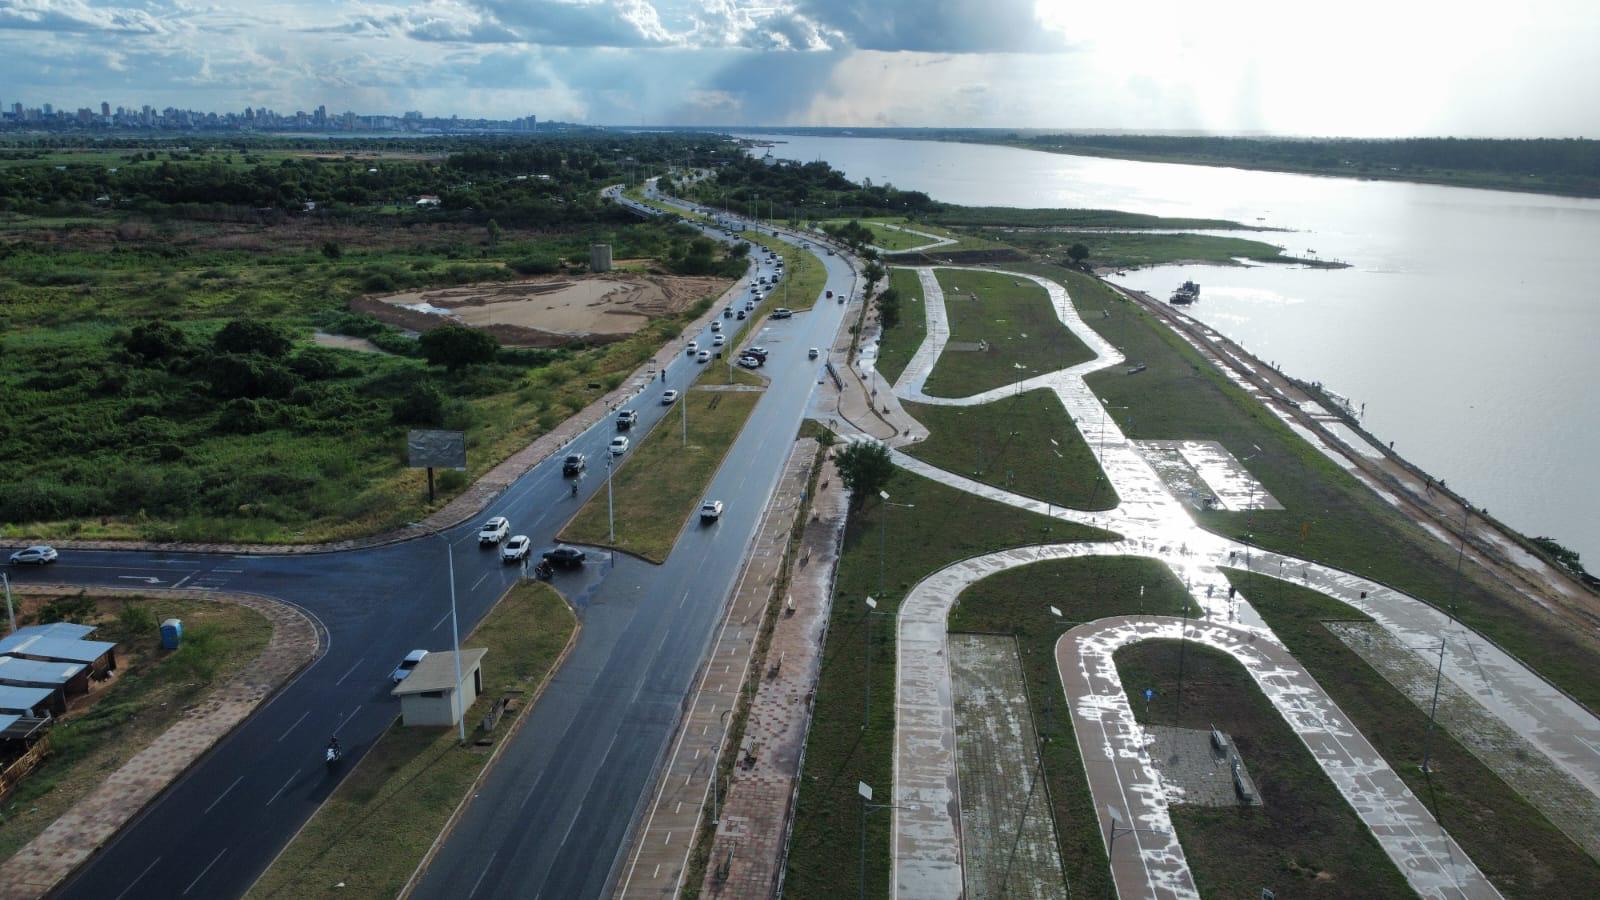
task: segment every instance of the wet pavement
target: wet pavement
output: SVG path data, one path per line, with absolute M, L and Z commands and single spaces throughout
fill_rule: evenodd
M 1046 289 L 1060 318 L 1097 356 L 1085 363 L 963 398 L 932 397 L 923 392 L 927 377 L 950 338 L 943 297 L 933 268 L 918 268 L 928 319 L 927 337 L 894 386 L 899 397 L 929 404 L 972 406 L 1038 387 L 1055 391 L 1074 422 L 1085 423 L 1085 439 L 1121 498 L 1118 508 L 1100 513 L 1065 510 L 945 472 L 895 451 L 897 465 L 961 490 L 1068 521 L 1114 530 L 1123 540 L 1102 543 L 1044 545 L 1010 550 L 961 562 L 930 575 L 912 589 L 899 614 L 895 804 L 892 849 L 896 897 L 957 897 L 962 890 L 955 733 L 945 627 L 948 611 L 963 588 L 987 574 L 1045 559 L 1084 555 L 1143 555 L 1161 560 L 1190 590 L 1198 611 L 1190 638 L 1202 633 L 1249 666 L 1264 690 L 1418 892 L 1426 896 L 1497 896 L 1496 892 L 1399 779 L 1280 645 L 1241 593 L 1229 598 L 1222 565 L 1298 581 L 1364 611 L 1416 653 L 1446 635 L 1445 675 L 1592 791 L 1600 792 L 1600 721 L 1509 656 L 1416 598 L 1337 570 L 1250 547 L 1198 529 L 1139 447 L 1127 439 L 1083 381 L 1082 375 L 1124 361 L 1120 353 L 1082 323 L 1063 286 L 1023 274 Z M 1148 763 L 1134 764 L 1148 739 L 1130 716 L 1095 742 L 1097 756 L 1109 761 L 1100 778 L 1089 779 L 1099 815 L 1111 804 L 1156 828 L 1166 819 L 1165 802 L 1157 773 Z M 1194 896 L 1192 878 L 1168 823 L 1165 832 L 1128 832 L 1130 840 L 1116 845 L 1115 879 L 1121 896 Z M 1076 710 L 1085 698 L 1116 696 L 1122 687 L 1090 695 L 1088 675 L 1067 685 L 1071 666 L 1093 667 L 1103 681 L 1117 678 L 1108 654 L 1097 660 L 1094 648 L 1081 648 L 1080 656 L 1063 656 L 1063 681 Z M 1218 477 L 1231 497 L 1248 476 L 1241 461 L 1221 462 Z M 1165 637 L 1165 624 L 1143 619 L 1128 634 L 1129 641 Z

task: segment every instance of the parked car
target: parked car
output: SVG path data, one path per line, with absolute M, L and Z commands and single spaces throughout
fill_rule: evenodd
M 563 475 L 568 477 L 580 474 L 586 469 L 586 458 L 584 454 L 580 453 L 571 453 L 566 456 L 563 462 Z
M 509 539 L 501 549 L 501 560 L 508 563 L 521 561 L 526 558 L 531 548 L 531 541 L 527 535 L 515 535 Z
M 674 389 L 670 389 L 661 394 L 661 401 L 662 405 L 671 405 L 678 397 L 679 392 Z
M 618 430 L 629 430 L 637 421 L 637 413 L 630 409 L 624 409 L 618 413 L 616 424 Z
M 718 500 L 707 500 L 700 506 L 700 515 L 703 520 L 715 520 L 719 518 L 723 511 L 724 505 L 722 501 Z
M 58 557 L 58 551 L 54 548 L 47 545 L 39 545 L 15 551 L 9 556 L 10 565 L 44 565 L 56 561 Z
M 405 656 L 402 661 L 391 673 L 391 681 L 397 684 L 404 680 L 428 654 L 430 651 L 418 649 L 412 651 Z
M 787 319 L 792 318 L 793 312 L 790 308 L 779 307 L 774 310 L 770 316 L 774 319 Z
M 504 516 L 496 516 L 486 521 L 481 528 L 478 536 L 480 545 L 488 545 L 497 544 L 509 535 L 509 522 Z
M 609 446 L 609 452 L 613 457 L 622 455 L 628 450 L 630 443 L 629 438 L 620 435 L 613 438 Z
M 737 361 L 740 366 L 749 369 L 759 368 L 763 363 L 761 359 L 757 357 L 749 355 L 741 355 Z
M 768 349 L 763 346 L 752 346 L 746 349 L 745 353 L 756 356 L 765 361 L 769 353 Z
M 586 557 L 586 553 L 582 549 L 565 545 L 559 545 L 556 547 L 543 553 L 543 559 L 554 565 L 565 566 L 575 566 L 582 565 Z

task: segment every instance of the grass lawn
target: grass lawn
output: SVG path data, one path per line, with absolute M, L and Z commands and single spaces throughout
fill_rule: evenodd
M 780 306 L 796 310 L 808 310 L 814 307 L 825 287 L 827 275 L 824 265 L 812 251 L 797 247 L 781 245 L 780 254 L 785 262 L 785 275 L 767 302 L 775 307 Z
M 939 568 L 961 559 L 1004 548 L 1048 541 L 1111 539 L 1106 532 L 1058 522 L 969 495 L 900 470 L 885 488 L 896 504 L 914 504 L 914 509 L 886 506 L 874 500 L 850 514 L 844 538 L 796 810 L 785 884 L 786 897 L 833 898 L 857 895 L 860 846 L 858 782 L 871 784 L 882 799 L 891 790 L 894 713 L 895 639 L 892 616 L 913 584 Z M 889 817 L 881 812 L 868 818 L 868 897 L 889 895 Z M 879 600 L 872 627 L 871 669 L 865 659 L 866 618 L 863 598 L 870 594 Z M 873 698 L 870 725 L 864 730 L 865 685 L 870 677 Z M 956 521 L 983 522 L 982 528 L 950 528 Z M 880 563 L 884 565 L 883 588 L 880 584 Z M 879 555 L 880 536 L 887 552 Z
M 613 476 L 616 540 L 609 542 L 606 491 L 599 491 L 561 531 L 560 540 L 576 543 L 612 546 L 660 564 L 666 559 L 686 519 L 697 510 L 705 488 L 762 393 L 691 390 L 677 402 L 688 404 L 688 447 L 684 447 L 679 409 L 671 411 L 626 457 Z M 591 471 L 597 477 L 605 477 L 603 463 Z
M 1221 230 L 1226 229 L 1247 229 L 1252 227 L 1230 220 L 1163 217 L 1115 210 L 953 206 L 932 214 L 932 218 L 946 225 L 991 227 L 996 226 L 1047 227 L 1181 229 Z
M 1132 705 L 1139 722 L 1204 730 L 1214 726 L 1229 735 L 1263 800 L 1260 807 L 1172 805 L 1173 823 L 1202 897 L 1257 897 L 1264 887 L 1286 897 L 1366 898 L 1415 896 L 1400 873 L 1242 665 L 1227 654 L 1192 643 L 1183 648 L 1178 641 L 1155 641 L 1132 645 L 1116 653 L 1116 663 L 1124 685 L 1156 688 L 1154 701 Z M 1181 651 L 1183 678 L 1180 710 L 1175 702 Z
M 1093 353 L 1060 322 L 1044 289 L 1030 281 L 996 273 L 939 269 L 936 274 L 943 288 L 952 344 L 986 342 L 988 350 L 953 350 L 948 347 L 934 367 L 925 387 L 928 394 L 951 397 L 967 396 L 1088 360 Z
M 1336 566 L 1393 586 L 1442 608 L 1455 603 L 1461 621 L 1492 639 L 1593 710 L 1600 707 L 1600 638 L 1567 626 L 1500 585 L 1469 559 L 1457 586 L 1455 551 L 1402 517 L 1367 488 L 1304 441 L 1166 328 L 1092 278 L 1055 267 L 1020 267 L 1063 280 L 1081 310 L 1110 309 L 1111 318 L 1087 315 L 1088 324 L 1147 370 L 1131 376 L 1120 366 L 1089 375 L 1086 382 L 1108 406 L 1122 430 L 1134 439 L 1216 439 L 1239 458 L 1255 455 L 1247 467 L 1286 508 L 1248 512 L 1205 511 L 1196 516 L 1208 530 L 1304 558 Z
M 1419 771 L 1427 727 L 1426 713 L 1394 687 L 1322 624 L 1329 621 L 1369 621 L 1357 611 L 1310 589 L 1237 570 L 1224 570 L 1230 581 L 1241 589 L 1282 641 L 1409 786 L 1427 804 L 1468 855 L 1506 896 L 1534 898 L 1561 895 L 1565 885 L 1600 884 L 1600 866 L 1443 729 L 1433 731 L 1431 751 L 1431 777 Z
M 1068 508 L 1101 510 L 1115 507 L 1119 501 L 1088 445 L 1056 395 L 1047 389 L 1039 389 L 974 407 L 953 407 L 904 402 L 905 410 L 931 430 L 929 439 L 905 448 L 909 454 L 940 468 L 1041 500 Z
M 119 676 L 94 694 L 91 707 L 78 697 L 70 713 L 51 730 L 49 757 L 0 802 L 0 859 L 10 857 L 180 718 L 184 710 L 200 702 L 211 688 L 252 664 L 271 638 L 271 622 L 253 610 L 227 602 L 135 597 L 124 599 L 94 598 L 83 601 L 93 613 L 76 618 L 87 623 L 102 622 L 95 638 L 117 641 Z M 172 616 L 184 621 L 184 645 L 177 652 L 160 651 L 157 623 Z M 19 594 L 19 609 L 33 616 L 46 600 Z
M 1107 863 L 1101 836 L 1063 697 L 1054 658 L 1054 643 L 1071 623 L 1126 613 L 1178 614 L 1189 596 L 1168 567 L 1142 557 L 1102 557 L 1046 561 L 1002 572 L 975 583 L 960 596 L 949 620 L 950 631 L 1012 634 L 1017 637 L 1034 720 L 1043 750 L 1044 778 L 1053 807 L 1064 871 L 1078 896 L 1099 897 L 1107 886 Z M 1062 620 L 1047 611 L 1051 604 L 1062 610 Z
M 489 758 L 540 689 L 577 623 L 571 610 L 553 587 L 529 580 L 514 586 L 463 645 L 489 651 L 483 662 L 483 693 L 466 715 L 473 730 L 496 699 L 515 691 L 522 706 L 502 720 L 487 746 L 459 747 L 455 728 L 405 728 L 396 721 L 246 895 L 253 898 L 326 896 L 333 897 L 391 898 L 398 893 Z
M 880 340 L 876 368 L 891 385 L 898 378 L 924 340 L 926 333 L 926 311 L 919 275 L 914 271 L 896 268 L 889 271 L 889 286 L 898 292 L 901 299 L 899 322 L 883 333 Z
M 1284 254 L 1283 248 L 1267 242 L 1227 236 L 1138 232 L 1130 233 L 1086 232 L 1021 232 L 1009 231 L 998 234 L 1021 249 L 1059 259 L 1065 257 L 1069 247 L 1080 242 L 1089 249 L 1088 265 L 1133 268 L 1191 261 L 1200 261 L 1221 265 L 1236 265 L 1239 258 L 1266 263 L 1290 263 L 1302 261 Z

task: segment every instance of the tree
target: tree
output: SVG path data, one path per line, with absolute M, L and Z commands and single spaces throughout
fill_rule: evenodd
M 159 319 L 135 325 L 123 344 L 130 353 L 147 361 L 169 360 L 183 356 L 188 351 L 188 342 L 185 333 L 171 324 Z
M 331 241 L 327 241 L 322 246 L 321 251 L 324 257 L 330 260 L 338 260 L 342 255 L 342 248 L 337 242 Z
M 877 302 L 882 328 L 886 330 L 894 328 L 898 323 L 900 315 L 901 298 L 898 290 L 891 286 L 880 295 Z
M 448 324 L 422 334 L 418 341 L 424 356 L 430 365 L 441 365 L 453 371 L 468 365 L 493 361 L 498 348 L 498 342 L 487 333 L 456 324 Z
M 486 225 L 486 236 L 488 247 L 496 247 L 501 239 L 502 233 L 501 227 L 496 220 L 491 218 Z
M 836 465 L 846 488 L 851 491 L 852 505 L 859 507 L 867 497 L 876 495 L 887 483 L 894 473 L 894 466 L 886 444 L 875 441 L 860 441 L 851 443 L 836 455 Z
M 1076 266 L 1081 266 L 1083 262 L 1089 255 L 1089 249 L 1084 243 L 1075 243 L 1068 248 L 1068 256 L 1072 264 Z
M 220 330 L 213 341 L 217 351 L 227 354 L 256 354 L 273 359 L 285 357 L 294 345 L 289 336 L 272 324 L 263 321 L 250 319 L 236 320 L 231 321 Z
M 863 275 L 867 284 L 866 290 L 870 292 L 875 284 L 886 276 L 885 268 L 878 261 L 874 260 L 866 265 L 863 270 Z
M 440 426 L 444 422 L 446 398 L 438 388 L 429 382 L 421 382 L 414 385 L 403 399 L 395 405 L 393 412 L 394 420 L 400 424 L 413 425 Z

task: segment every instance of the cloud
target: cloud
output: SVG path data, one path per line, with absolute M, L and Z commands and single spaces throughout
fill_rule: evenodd
M 812 23 L 823 33 L 843 35 L 853 47 L 864 50 L 966 53 L 1060 51 L 1064 46 L 1059 37 L 1052 34 L 1036 13 L 1034 0 L 795 0 L 790 17 Z
M 165 34 L 172 30 L 167 24 L 144 10 L 126 7 L 93 7 L 80 0 L 5 0 L 0 6 L 0 29 L 29 30 L 76 33 Z

